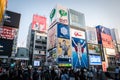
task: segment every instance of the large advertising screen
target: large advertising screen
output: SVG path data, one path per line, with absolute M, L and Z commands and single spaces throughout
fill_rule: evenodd
M 53 8 L 51 12 L 49 18 L 50 16 L 50 22 L 52 23 L 57 21 L 58 22 L 68 25 L 68 9 L 60 5 L 58 5 L 54 8 Z
M 38 67 L 39 65 L 40 67 L 40 61 L 35 60 L 34 62 L 34 66 Z
M 36 14 L 34 14 L 33 17 L 32 25 L 32 29 L 38 31 L 42 32 L 46 32 L 46 18 L 44 16 L 40 16 Z
M 7 0 L 0 0 L 0 24 L 3 18 L 3 15 L 7 4 Z
M 72 62 L 71 58 L 57 58 L 58 66 L 59 67 L 72 67 Z
M 4 24 L 2 25 L 7 26 L 14 28 L 19 28 L 19 26 L 21 14 L 14 12 L 6 10 L 4 20 Z
M 11 56 L 13 44 L 13 40 L 4 39 L 0 39 L 0 55 L 3 56 Z
M 52 49 L 49 51 L 48 50 L 47 57 L 47 62 L 50 63 L 54 63 L 52 64 L 56 63 L 57 55 L 57 54 L 56 50 L 58 49 L 54 48 Z
M 16 34 L 17 36 L 17 30 L 14 28 L 3 26 L 4 27 L 0 27 L 0 38 L 5 39 L 13 40 L 15 36 Z
M 57 47 L 58 51 L 57 54 L 58 52 L 58 57 L 60 57 L 65 58 L 65 57 L 68 58 L 66 57 L 71 57 L 71 53 L 70 44 L 70 40 L 61 38 L 58 38 L 58 46 L 57 44 L 58 48 Z
M 85 25 L 85 19 L 84 14 L 71 9 L 69 9 L 69 13 L 70 23 L 71 26 L 80 27 L 84 27 Z
M 88 61 L 86 47 L 86 41 L 84 39 L 72 37 L 72 41 L 71 39 L 72 43 L 72 54 L 73 62 L 72 60 L 73 64 L 72 62 L 74 68 L 86 67 L 87 69 L 88 65 Z
M 101 52 L 101 46 L 97 44 L 88 44 L 88 53 L 91 54 L 99 54 L 100 56 Z
M 96 28 L 92 27 L 87 27 L 86 30 L 87 37 L 86 35 L 87 39 L 86 37 L 87 40 L 87 43 L 98 44 L 97 35 Z
M 111 36 L 107 34 L 101 33 L 101 35 L 103 47 L 108 48 L 114 48 L 114 45 L 112 41 L 112 37 Z
M 101 56 L 99 55 L 89 55 L 89 64 L 92 65 L 102 65 Z
M 58 33 L 56 31 L 57 25 L 56 25 L 52 27 L 48 30 L 47 41 L 47 50 L 51 49 L 55 47 L 56 47 L 57 37 L 56 33 Z
M 57 37 L 61 38 L 70 39 L 70 28 L 69 30 L 70 27 L 66 25 L 59 23 L 57 27 Z

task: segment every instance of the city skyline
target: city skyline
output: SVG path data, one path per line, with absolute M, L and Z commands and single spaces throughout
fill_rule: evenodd
M 119 2 L 120 2 L 119 0 L 113 1 L 115 0 L 99 0 L 101 1 L 95 0 L 90 0 L 92 1 L 86 0 L 76 0 L 76 2 L 73 0 L 52 0 L 54 1 L 46 0 L 47 1 L 40 0 L 42 1 L 38 0 L 34 1 L 30 0 L 13 0 L 9 0 L 8 3 L 7 10 L 13 11 L 14 12 L 21 13 L 21 18 L 19 27 L 18 42 L 17 46 L 26 47 L 27 38 L 29 26 L 32 21 L 33 14 L 37 14 L 43 16 L 45 16 L 47 19 L 47 23 L 49 27 L 49 15 L 51 11 L 55 6 L 57 4 L 59 4 L 68 8 L 76 10 L 76 11 L 84 13 L 85 17 L 85 20 L 86 26 L 94 27 L 98 25 L 102 25 L 109 28 L 117 28 L 120 32 L 120 27 L 119 29 L 120 23 L 119 24 L 120 19 L 119 17 L 120 12 L 119 7 L 120 7 Z

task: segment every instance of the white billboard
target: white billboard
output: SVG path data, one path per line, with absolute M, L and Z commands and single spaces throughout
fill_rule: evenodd
M 72 37 L 78 38 L 85 39 L 85 32 L 83 31 L 71 28 L 70 31 L 71 38 Z
M 50 16 L 50 20 L 51 24 L 55 22 L 58 22 L 68 25 L 68 9 L 60 5 L 58 5 L 54 8 L 53 8 L 51 12 L 49 18 Z
M 98 44 L 97 35 L 96 28 L 92 27 L 86 27 L 86 31 L 87 37 L 86 35 L 87 39 L 87 43 Z
M 84 27 L 85 25 L 85 18 L 83 13 L 70 9 L 69 8 L 69 12 L 70 24 L 71 26 L 80 27 Z
M 108 55 L 116 55 L 115 49 L 105 48 L 107 56 Z

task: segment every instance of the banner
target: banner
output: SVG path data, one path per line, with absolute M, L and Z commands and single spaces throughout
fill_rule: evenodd
M 89 64 L 92 65 L 102 65 L 101 56 L 99 55 L 89 55 Z
M 86 30 L 87 37 L 86 40 L 87 38 L 87 43 L 98 44 L 97 35 L 96 28 L 92 27 L 87 27 Z
M 19 13 L 14 12 L 6 10 L 4 18 L 4 24 L 2 25 L 7 26 L 14 28 L 19 28 L 19 26 L 21 14 Z
M 33 17 L 32 25 L 32 29 L 38 31 L 42 32 L 46 32 L 46 18 L 45 17 L 34 14 Z
M 102 66 L 103 72 L 106 72 L 107 71 L 107 67 L 106 62 L 102 62 Z
M 58 46 L 57 44 L 58 48 L 57 47 L 58 51 L 57 54 L 58 52 L 58 57 L 60 57 L 65 58 L 66 56 L 66 58 L 71 57 L 71 53 L 70 44 L 70 40 L 61 38 L 58 38 Z
M 101 35 L 103 47 L 108 48 L 114 48 L 114 45 L 112 41 L 112 37 L 111 36 L 107 34 L 101 33 Z
M 69 26 L 59 23 L 60 24 L 56 24 L 58 25 L 57 28 L 57 37 L 60 38 L 70 39 L 70 31 Z
M 86 47 L 86 41 L 84 39 L 76 38 L 72 37 L 72 41 L 71 39 L 72 43 L 72 53 L 73 63 L 72 63 L 74 68 L 86 67 L 87 69 L 88 65 L 88 61 Z
M 71 27 L 70 31 L 71 33 L 69 34 L 73 37 L 78 38 L 85 39 L 85 32 L 80 30 L 72 29 Z
M 58 22 L 68 25 L 68 9 L 62 6 L 58 5 L 54 8 L 53 8 L 51 12 L 49 18 L 50 16 L 50 21 L 51 23 L 56 22 Z
M 5 39 L 13 40 L 14 38 L 17 34 L 17 30 L 14 28 L 3 26 L 4 27 L 0 27 L 0 38 Z
M 88 44 L 88 53 L 91 54 L 99 54 L 100 56 L 101 52 L 101 46 L 96 44 Z
M 48 30 L 47 41 L 47 50 L 51 49 L 55 47 L 56 47 L 57 41 L 57 37 L 56 33 L 58 33 L 56 31 L 57 25 L 56 25 L 52 27 Z
M 84 14 L 76 11 L 72 9 L 69 9 L 69 13 L 70 23 L 71 26 L 80 27 L 84 27 L 85 25 L 85 19 Z
M 105 48 L 106 54 L 109 55 L 116 55 L 115 49 Z

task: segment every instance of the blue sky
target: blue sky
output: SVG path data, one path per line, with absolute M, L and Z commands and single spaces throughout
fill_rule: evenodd
M 86 26 L 96 27 L 94 26 L 98 25 L 102 25 L 109 28 L 117 28 L 120 32 L 120 4 L 119 6 L 120 0 L 8 0 L 8 5 L 7 9 L 16 12 L 21 13 L 20 27 L 19 29 L 18 40 L 18 44 L 16 45 L 26 47 L 26 43 L 28 32 L 29 26 L 32 21 L 33 14 L 38 14 L 47 17 L 47 22 L 49 26 L 49 17 L 50 11 L 54 8 L 56 4 L 60 4 L 68 8 L 70 8 L 76 10 L 85 14 L 85 20 Z

